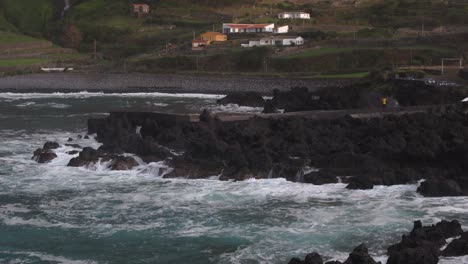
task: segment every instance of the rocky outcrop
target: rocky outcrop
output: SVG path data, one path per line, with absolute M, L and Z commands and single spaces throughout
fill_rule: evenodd
M 85 147 L 79 154 L 79 156 L 71 159 L 68 164 L 67 166 L 74 167 L 89 166 L 89 165 L 97 163 L 100 157 L 98 151 L 90 147 Z
M 381 264 L 381 262 L 377 262 L 369 255 L 367 247 L 363 243 L 357 247 L 350 253 L 348 258 L 345 262 L 333 261 L 329 261 L 325 263 L 326 264 Z M 297 258 L 293 258 L 288 264 L 324 264 L 323 259 L 321 255 L 316 252 L 306 255 L 304 262 Z
M 42 148 L 39 148 L 34 151 L 32 159 L 39 163 L 47 163 L 58 157 L 57 156 L 56 153 L 52 150 L 57 149 L 61 146 L 58 143 L 49 141 L 44 144 Z
M 265 102 L 263 98 L 260 93 L 254 92 L 247 92 L 243 93 L 237 93 L 229 94 L 223 98 L 216 101 L 219 104 L 225 105 L 230 104 L 236 104 L 240 106 L 257 107 L 264 107 Z
M 419 193 L 427 197 L 433 197 L 454 196 L 461 196 L 466 194 L 466 189 L 465 192 L 455 180 L 443 178 L 437 177 L 439 178 L 432 178 L 425 181 L 421 183 L 417 190 Z
M 108 163 L 107 167 L 112 170 L 129 170 L 139 165 L 139 163 L 132 157 L 113 154 L 109 154 L 103 151 L 96 150 L 90 147 L 85 147 L 80 153 L 79 151 L 79 156 L 71 159 L 67 166 L 72 167 L 85 167 L 93 165 L 100 161 L 104 163 Z
M 52 150 L 48 149 L 42 149 L 40 148 L 35 151 L 34 151 L 32 159 L 39 163 L 47 163 L 53 160 L 53 159 L 57 158 L 57 156 Z
M 415 221 L 413 229 L 408 235 L 403 235 L 401 242 L 393 245 L 388 248 L 388 254 L 389 256 L 387 264 L 434 264 L 438 263 L 441 254 L 440 249 L 446 243 L 446 239 L 452 237 L 457 236 L 463 233 L 460 223 L 455 220 L 450 222 L 446 221 L 442 221 L 433 226 L 423 226 L 420 221 Z
M 43 147 L 43 149 L 46 149 L 51 150 L 59 148 L 61 146 L 58 143 L 54 142 L 46 142 Z
M 388 248 L 388 257 L 387 264 L 437 264 L 440 256 L 459 256 L 468 255 L 468 233 L 464 233 L 459 222 L 456 219 L 450 222 L 444 220 L 432 226 L 423 226 L 420 221 L 414 222 L 413 230 L 407 235 L 403 235 L 401 242 L 393 245 Z M 376 262 L 369 254 L 367 247 L 362 243 L 351 252 L 348 258 L 344 262 L 336 261 L 330 261 L 324 263 L 326 264 L 380 264 L 380 262 Z M 316 252 L 306 255 L 304 262 L 298 258 L 294 258 L 290 260 L 289 264 L 324 264 L 323 257 Z M 441 253 L 440 248 L 446 244 L 446 239 L 462 235 L 461 237 L 452 241 Z
M 455 239 L 450 243 L 448 245 L 442 252 L 442 256 L 448 257 L 463 256 L 468 255 L 468 232 L 463 232 L 459 238 Z
M 111 113 L 108 118 L 90 120 L 88 130 L 97 134 L 97 140 L 103 144 L 99 151 L 110 154 L 133 153 L 148 162 L 165 160 L 174 170 L 165 177 L 204 178 L 217 175 L 223 180 L 242 180 L 250 178 L 285 178 L 289 180 L 317 184 L 336 183 L 340 178 L 351 189 L 370 189 L 377 185 L 387 185 L 415 183 L 422 179 L 427 179 L 420 189 L 421 193 L 430 196 L 443 195 L 454 190 L 453 195 L 466 195 L 468 190 L 468 179 L 464 171 L 467 167 L 466 159 L 468 152 L 464 142 L 468 142 L 468 129 L 467 116 L 463 106 L 453 106 L 433 110 L 426 113 L 418 113 L 399 116 L 388 116 L 366 119 L 347 117 L 339 117 L 332 119 L 310 119 L 302 117 L 274 118 L 255 117 L 248 120 L 225 122 L 205 110 L 200 117 L 200 122 L 194 122 L 177 115 L 163 115 L 155 113 Z M 443 189 L 444 184 L 434 184 L 440 189 L 435 191 L 430 183 L 439 176 L 450 188 Z M 318 168 L 318 171 L 306 172 L 308 167 Z M 181 154 L 175 157 L 176 152 Z

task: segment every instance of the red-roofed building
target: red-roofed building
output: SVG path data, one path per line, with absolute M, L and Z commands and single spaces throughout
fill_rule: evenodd
M 223 26 L 223 33 L 229 34 L 230 33 L 273 33 L 275 26 L 273 23 L 269 24 L 242 24 L 224 23 Z
M 131 6 L 131 10 L 134 15 L 138 17 L 142 17 L 150 13 L 150 6 L 147 4 L 132 4 Z
M 207 40 L 199 39 L 195 39 L 197 40 L 192 40 L 192 50 L 196 51 L 203 50 L 204 50 L 207 45 L 209 45 L 209 41 Z

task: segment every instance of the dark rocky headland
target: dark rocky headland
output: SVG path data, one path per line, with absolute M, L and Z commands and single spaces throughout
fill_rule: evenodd
M 468 255 L 468 232 L 464 232 L 460 224 L 457 220 L 449 221 L 444 220 L 434 225 L 428 226 L 423 226 L 421 221 L 414 222 L 413 230 L 408 235 L 403 235 L 401 241 L 387 248 L 387 253 L 388 257 L 387 264 L 438 264 L 440 256 L 448 257 L 452 257 Z M 348 258 L 344 262 L 334 261 L 324 261 L 325 257 L 316 252 L 311 253 L 306 255 L 304 260 L 297 258 L 292 258 L 289 264 L 382 264 L 381 262 L 377 262 L 369 255 L 368 250 L 365 244 L 361 244 L 350 253 Z M 450 243 L 446 240 L 450 238 L 455 238 Z
M 310 91 L 306 88 L 295 88 L 290 91 L 275 91 L 272 99 L 265 102 L 260 95 L 253 93 L 230 95 L 218 102 L 260 106 L 264 102 L 265 112 L 276 112 L 267 110 L 284 109 L 285 114 L 241 115 L 227 114 L 216 116 L 206 111 L 199 115 L 180 115 L 144 112 L 113 112 L 106 118 L 88 120 L 88 134 L 97 134 L 96 139 L 103 144 L 98 150 L 86 148 L 75 158 L 71 160 L 69 166 L 81 166 L 96 162 L 101 158 L 112 163 L 111 168 L 118 169 L 132 168 L 137 165 L 134 159 L 120 155 L 131 152 L 146 162 L 164 161 L 173 169 L 163 177 L 205 178 L 219 175 L 221 180 L 244 180 L 250 178 L 285 178 L 290 181 L 318 184 L 345 182 L 350 189 L 372 189 L 374 185 L 389 185 L 415 183 L 425 179 L 417 191 L 426 196 L 459 196 L 468 194 L 468 177 L 466 173 L 468 157 L 468 117 L 466 105 L 458 102 L 466 95 L 465 89 L 430 86 L 420 82 L 401 82 L 397 80 L 387 80 L 376 73 L 371 79 L 350 86 L 336 87 Z M 40 163 L 55 158 L 50 147 L 45 146 L 34 154 Z M 388 98 L 386 108 L 379 105 L 382 97 Z
M 184 115 L 144 112 L 112 112 L 107 118 L 88 119 L 88 135 L 94 135 L 102 145 L 98 150 L 69 143 L 75 149 L 69 154 L 79 154 L 68 162 L 68 166 L 87 166 L 104 160 L 110 170 L 127 170 L 139 165 L 136 159 L 123 153 L 135 154 L 147 163 L 164 161 L 171 169 L 162 174 L 166 178 L 180 177 L 194 179 L 218 176 L 220 180 L 236 180 L 278 178 L 317 185 L 344 182 L 348 189 L 371 189 L 376 185 L 414 184 L 422 181 L 418 189 L 419 193 L 427 197 L 468 196 L 468 104 L 459 102 L 467 95 L 465 89 L 430 86 L 423 83 L 401 82 L 382 82 L 374 80 L 344 87 L 339 86 L 310 91 L 306 88 L 298 87 L 288 91 L 275 89 L 272 99 L 265 100 L 260 93 L 234 93 L 218 101 L 221 105 L 232 103 L 249 106 L 264 107 L 264 113 L 259 115 L 213 114 L 206 110 L 199 115 Z M 403 236 L 401 242 L 388 247 L 388 264 L 436 264 L 441 256 L 462 256 L 468 254 L 468 237 L 457 221 L 443 221 L 432 226 L 423 226 L 418 220 L 410 234 Z M 352 251 L 344 264 L 379 264 L 369 255 L 367 245 L 361 244 Z M 54 151 L 60 145 L 48 141 L 42 148 L 35 151 L 33 158 L 40 163 L 45 163 L 56 158 Z M 337 261 L 324 261 L 325 257 L 315 252 L 306 256 L 304 260 L 293 258 L 289 264 L 343 264 Z M 446 239 L 459 236 L 443 249 Z M 387 105 L 381 105 L 381 98 L 387 98 Z

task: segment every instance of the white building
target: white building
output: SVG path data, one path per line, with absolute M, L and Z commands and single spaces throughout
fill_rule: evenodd
M 276 27 L 274 28 L 273 33 L 278 34 L 284 34 L 289 32 L 289 26 L 287 25 L 283 26 Z
M 304 40 L 302 37 L 298 36 L 273 36 L 271 37 L 266 37 L 259 39 L 251 40 L 250 39 L 248 43 L 241 44 L 241 47 L 247 47 L 266 46 L 297 46 L 302 45 L 304 44 Z
M 274 23 L 268 24 L 240 24 L 224 23 L 223 26 L 223 33 L 227 34 L 232 33 L 273 33 L 275 27 Z
M 303 12 L 281 12 L 283 13 L 279 13 L 278 16 L 279 19 L 309 19 L 311 18 L 309 13 Z

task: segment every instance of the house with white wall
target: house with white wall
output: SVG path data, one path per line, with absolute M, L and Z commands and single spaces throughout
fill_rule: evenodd
M 283 26 L 279 26 L 274 28 L 273 33 L 278 34 L 284 34 L 289 32 L 289 26 L 287 25 Z
M 223 33 L 227 34 L 238 33 L 273 33 L 275 27 L 274 23 L 268 24 L 242 24 L 224 23 L 223 26 Z
M 309 13 L 303 12 L 281 12 L 283 13 L 279 13 L 278 16 L 279 19 L 309 19 L 311 18 Z
M 304 44 L 304 40 L 302 37 L 298 36 L 273 36 L 269 37 L 266 37 L 258 39 L 249 40 L 248 42 L 241 44 L 241 47 L 246 47 L 267 46 L 299 46 Z

